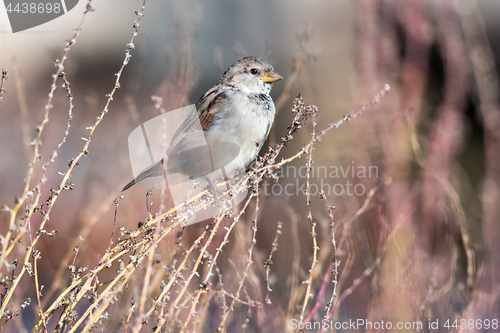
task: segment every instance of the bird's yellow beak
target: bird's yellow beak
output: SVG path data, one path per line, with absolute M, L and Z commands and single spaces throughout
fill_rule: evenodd
M 266 73 L 262 76 L 259 78 L 261 79 L 265 82 L 273 82 L 278 81 L 282 79 L 283 79 L 277 72 L 273 71 Z

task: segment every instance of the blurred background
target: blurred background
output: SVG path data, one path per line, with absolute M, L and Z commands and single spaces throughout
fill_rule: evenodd
M 500 2 L 494 0 L 418 1 L 371 0 L 313 1 L 286 0 L 239 2 L 226 0 L 147 2 L 130 61 L 124 70 L 120 86 L 92 139 L 88 155 L 81 158 L 71 177 L 72 190 L 62 192 L 52 210 L 45 230 L 58 230 L 54 237 L 42 237 L 36 248 L 41 252 L 38 275 L 47 305 L 72 281 L 67 267 L 74 259 L 73 247 L 80 245 L 75 265 L 93 267 L 121 227 L 132 230 L 148 217 L 146 190 L 134 185 L 115 206 L 122 187 L 132 179 L 127 140 L 132 129 L 160 114 L 151 96 L 160 96 L 167 111 L 195 103 L 218 79 L 226 67 L 245 55 L 259 56 L 269 61 L 285 80 L 275 83 L 271 94 L 278 109 L 275 124 L 261 155 L 282 139 L 295 114 L 291 112 L 294 98 L 300 93 L 306 103 L 318 106 L 317 131 L 372 102 L 375 94 L 389 84 L 391 89 L 387 97 L 377 99 L 357 118 L 327 132 L 314 147 L 311 181 L 326 192 L 311 191 L 311 208 L 319 248 L 317 262 L 313 265 L 314 248 L 304 187 L 306 155 L 282 166 L 277 182 L 268 177 L 262 182 L 254 258 L 244 292 L 260 306 L 238 304 L 224 329 L 230 332 L 275 332 L 296 331 L 292 321 L 312 324 L 326 319 L 338 322 L 361 319 L 377 322 L 424 322 L 422 332 L 444 332 L 446 320 L 474 319 L 474 326 L 461 331 L 486 331 L 477 321 L 500 319 L 500 119 L 498 73 L 500 54 Z M 32 142 L 43 119 L 57 59 L 62 58 L 66 42 L 78 26 L 87 3 L 82 0 L 73 10 L 53 21 L 12 35 L 5 10 L 0 9 L 0 68 L 8 70 L 0 105 L 0 204 L 12 207 L 23 194 L 24 183 L 33 153 Z M 58 185 L 71 160 L 82 150 L 91 127 L 106 104 L 127 49 L 142 1 L 92 1 L 93 12 L 89 12 L 63 66 L 75 104 L 68 137 L 48 171 L 41 187 L 43 203 Z M 246 264 L 253 218 L 249 212 L 233 233 L 218 265 L 227 291 L 236 288 Z M 63 81 L 59 78 L 33 179 L 38 182 L 42 167 L 62 139 L 68 122 L 69 103 Z M 38 311 L 32 276 L 22 278 L 10 304 L 14 313 L 27 296 L 34 302 L 18 314 L 23 319 L 6 321 L 5 331 L 31 331 Z M 186 227 L 181 242 L 173 237 L 159 244 L 158 259 L 166 267 L 173 262 L 172 248 L 188 248 L 210 221 Z M 102 324 L 105 331 L 122 330 L 131 300 L 137 298 L 138 275 L 109 319 Z M 30 238 L 28 229 L 17 228 L 15 232 L 23 235 L 8 257 L 2 257 L 2 285 L 10 289 L 8 262 L 24 257 Z M 205 308 L 203 325 L 187 326 L 190 331 L 214 332 L 220 324 L 219 305 L 214 297 Z M 291 157 L 311 140 L 311 118 L 276 159 Z M 15 226 L 30 224 L 34 236 L 44 215 L 35 212 L 26 219 L 18 214 Z M 10 216 L 8 209 L 0 214 L 0 229 L 4 255 Z M 271 265 L 263 265 L 273 248 L 279 222 L 283 223 Z M 328 328 L 326 332 L 371 331 L 363 326 L 355 330 Z M 184 319 L 180 319 L 169 329 L 180 332 Z M 440 329 L 429 329 L 427 322 L 440 320 Z M 153 194 L 153 213 L 162 200 Z M 311 297 L 305 296 L 309 276 Z M 158 269 L 158 285 L 165 273 Z M 107 272 L 101 278 L 101 282 L 114 273 Z M 159 292 L 152 287 L 150 299 Z

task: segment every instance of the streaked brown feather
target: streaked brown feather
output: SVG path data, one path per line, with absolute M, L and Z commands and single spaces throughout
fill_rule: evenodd
M 182 142 L 185 138 L 187 134 L 200 130 L 207 131 L 212 123 L 212 121 L 219 104 L 223 102 L 227 98 L 225 92 L 230 89 L 220 84 L 213 87 L 204 94 L 197 103 L 196 107 L 181 125 L 174 134 L 173 139 L 167 151 L 167 155 L 172 155 L 178 153 L 179 148 L 182 146 Z

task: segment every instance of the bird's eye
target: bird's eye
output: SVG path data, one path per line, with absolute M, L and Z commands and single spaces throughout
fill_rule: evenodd
M 259 70 L 255 68 L 252 68 L 250 71 L 250 72 L 252 75 L 256 75 L 259 74 Z

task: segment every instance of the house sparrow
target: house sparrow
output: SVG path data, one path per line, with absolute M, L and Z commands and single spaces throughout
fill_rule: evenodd
M 275 106 L 272 99 L 269 95 L 274 82 L 283 79 L 269 63 L 256 57 L 246 57 L 237 61 L 226 69 L 220 79 L 218 84 L 209 89 L 198 101 L 194 110 L 181 125 L 175 133 L 164 158 L 155 164 L 143 171 L 123 188 L 124 191 L 145 178 L 164 175 L 164 167 L 167 174 L 180 173 L 186 175 L 191 179 L 205 176 L 214 171 L 222 168 L 226 175 L 231 177 L 242 171 L 257 155 L 268 136 L 275 117 Z

